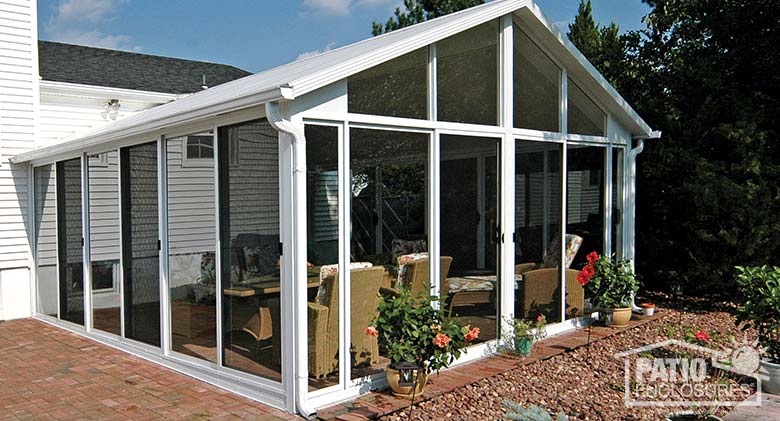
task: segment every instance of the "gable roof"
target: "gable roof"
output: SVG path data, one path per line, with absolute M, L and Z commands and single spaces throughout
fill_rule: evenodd
M 39 65 L 41 79 L 49 81 L 75 83 L 79 84 L 175 94 L 186 94 L 202 91 L 204 75 L 207 86 L 211 87 L 250 75 L 251 73 L 233 66 L 197 61 L 143 54 L 48 41 L 39 41 Z
M 163 128 L 183 124 L 207 117 L 279 100 L 292 100 L 367 69 L 502 16 L 514 13 L 524 30 L 533 36 L 567 70 L 570 77 L 633 136 L 652 137 L 652 129 L 573 45 L 563 33 L 554 27 L 532 0 L 495 0 L 490 2 L 362 41 L 214 87 L 137 114 L 105 126 L 62 144 L 17 155 L 12 162 L 23 162 L 48 156 L 56 153 L 63 154 L 84 149 L 95 144 L 143 136 L 156 136 Z

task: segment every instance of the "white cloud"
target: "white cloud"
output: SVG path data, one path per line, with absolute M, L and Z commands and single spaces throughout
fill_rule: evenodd
M 403 5 L 401 0 L 303 0 L 303 5 L 306 10 L 317 13 L 318 12 L 325 14 L 340 16 L 346 16 L 350 14 L 352 8 L 357 7 L 375 7 L 392 5 L 393 9 L 397 6 Z
M 118 7 L 130 0 L 60 0 L 51 17 L 44 25 L 44 31 L 49 38 L 55 41 L 115 49 L 140 50 L 140 46 L 130 44 L 132 39 L 129 35 L 108 33 L 101 29 L 111 23 Z
M 315 56 L 324 52 L 330 51 L 331 50 L 336 46 L 336 42 L 330 42 L 321 50 L 316 50 L 308 51 L 300 53 L 296 59 L 296 61 Z

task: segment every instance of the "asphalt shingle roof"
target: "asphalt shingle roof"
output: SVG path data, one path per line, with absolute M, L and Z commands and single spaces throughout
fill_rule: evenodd
M 130 89 L 165 93 L 184 94 L 201 91 L 204 75 L 208 88 L 250 75 L 251 73 L 233 66 L 204 62 L 105 49 L 47 41 L 39 41 L 39 52 L 40 74 L 43 80 Z

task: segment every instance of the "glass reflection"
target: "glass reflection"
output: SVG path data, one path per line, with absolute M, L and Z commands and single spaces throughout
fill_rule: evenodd
M 60 319 L 84 325 L 84 290 L 82 206 L 81 159 L 77 158 L 72 160 L 58 162 L 56 171 L 57 179 L 57 197 L 59 257 L 59 299 Z
M 210 132 L 166 140 L 167 176 L 169 294 L 170 298 L 171 344 L 173 350 L 186 355 L 216 363 L 217 359 L 216 318 L 215 223 L 214 151 L 213 136 Z

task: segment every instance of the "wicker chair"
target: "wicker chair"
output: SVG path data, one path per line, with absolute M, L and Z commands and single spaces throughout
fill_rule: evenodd
M 522 314 L 524 318 L 529 318 L 531 312 L 545 314 L 555 314 L 560 307 L 559 268 L 544 268 L 528 271 L 523 274 L 522 291 L 522 297 L 523 301 Z M 578 271 L 567 268 L 565 277 L 566 287 L 566 318 L 576 317 L 582 315 L 584 304 L 584 290 L 577 280 Z
M 429 294 L 431 289 L 429 277 L 430 266 L 428 258 L 423 258 L 409 262 L 405 266 L 403 275 L 403 284 L 414 294 Z M 453 260 L 451 256 L 442 256 L 440 266 L 441 285 L 444 286 Z M 399 292 L 397 288 L 382 288 L 383 294 L 398 295 Z
M 309 352 L 309 375 L 316 378 L 326 376 L 338 370 L 339 340 L 339 319 L 338 315 L 339 291 L 338 273 L 324 279 L 321 287 L 325 291 L 320 297 L 320 304 L 308 302 Z M 366 335 L 365 330 L 377 310 L 378 294 L 384 271 L 380 266 L 362 269 L 352 269 L 351 274 L 351 349 L 354 365 L 377 363 L 379 354 L 377 338 Z

